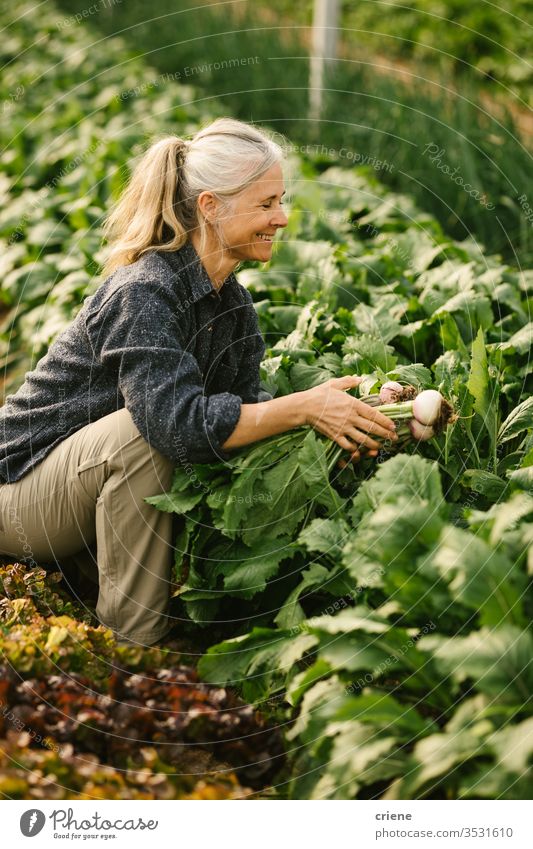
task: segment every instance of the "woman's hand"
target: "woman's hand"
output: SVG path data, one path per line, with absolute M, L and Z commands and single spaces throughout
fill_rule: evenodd
M 343 377 L 331 379 L 306 391 L 305 422 L 331 439 L 351 454 L 350 460 L 357 462 L 360 458 L 362 450 L 366 450 L 369 456 L 375 456 L 381 446 L 370 434 L 389 440 L 397 440 L 394 422 L 375 408 L 347 394 L 345 391 L 361 383 L 361 378 L 353 375 Z M 346 465 L 346 461 L 340 461 L 339 465 Z
M 353 461 L 357 461 L 364 450 L 374 457 L 381 446 L 370 434 L 388 439 L 397 439 L 392 421 L 373 407 L 347 394 L 346 390 L 355 386 L 361 381 L 360 377 L 352 375 L 346 377 L 330 379 L 319 386 L 262 402 L 241 405 L 240 417 L 235 428 L 222 445 L 223 450 L 229 450 L 253 443 L 270 436 L 285 432 L 293 428 L 310 425 L 338 443 L 340 447 L 350 452 Z

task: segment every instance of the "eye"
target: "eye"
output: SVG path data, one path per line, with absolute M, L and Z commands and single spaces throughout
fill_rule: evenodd
M 271 204 L 270 202 L 267 204 L 260 204 L 264 207 L 262 208 L 271 208 Z M 280 201 L 280 206 L 284 206 L 283 201 Z

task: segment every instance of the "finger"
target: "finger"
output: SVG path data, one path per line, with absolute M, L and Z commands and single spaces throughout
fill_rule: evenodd
M 354 403 L 356 415 L 362 416 L 364 418 L 374 422 L 384 428 L 389 432 L 395 430 L 395 424 L 390 418 L 379 412 L 378 409 L 354 398 Z
M 385 439 L 390 439 L 397 440 L 398 437 L 396 431 L 392 431 L 388 428 L 383 427 L 376 422 L 360 416 L 356 416 L 352 423 L 362 430 L 382 437 Z
M 347 451 L 351 454 L 358 450 L 359 450 L 359 446 L 356 442 L 352 442 L 344 436 L 338 436 L 334 439 L 340 447 Z
M 333 378 L 328 381 L 331 387 L 341 390 L 346 390 L 354 387 L 358 385 L 362 381 L 362 377 L 355 375 L 348 375 L 338 378 Z
M 365 445 L 367 448 L 379 450 L 380 445 L 377 441 L 373 439 L 367 434 L 354 428 L 348 428 L 344 433 L 358 445 L 356 450 Z
M 350 458 L 350 459 L 353 464 L 357 464 L 361 459 L 361 453 L 358 451 L 354 451 Z

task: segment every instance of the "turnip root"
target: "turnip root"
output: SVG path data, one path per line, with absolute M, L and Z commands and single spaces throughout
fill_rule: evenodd
M 407 423 L 412 437 L 418 441 L 427 441 L 435 435 L 435 431 L 431 425 L 424 425 L 414 418 Z

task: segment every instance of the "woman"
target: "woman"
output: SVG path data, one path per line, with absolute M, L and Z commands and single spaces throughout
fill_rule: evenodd
M 395 438 L 391 420 L 343 391 L 358 384 L 355 375 L 331 380 L 315 388 L 274 399 L 260 392 L 259 367 L 265 348 L 250 294 L 237 281 L 233 271 L 242 260 L 269 261 L 276 232 L 288 223 L 282 208 L 284 151 L 266 131 L 229 118 L 220 118 L 201 130 L 189 142 L 170 135 L 154 142 L 137 163 L 128 186 L 103 227 L 111 247 L 103 282 L 25 380 L 0 410 L 0 552 L 24 561 L 71 563 L 84 570 L 92 565 L 100 583 L 96 611 L 99 621 L 112 629 L 119 642 L 155 644 L 169 632 L 168 604 L 173 555 L 172 516 L 147 504 L 143 498 L 169 490 L 175 464 L 229 459 L 232 449 L 308 424 L 334 440 L 357 461 L 362 444 L 374 455 L 378 445 L 368 434 Z

